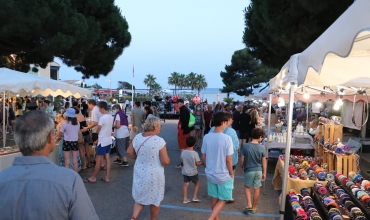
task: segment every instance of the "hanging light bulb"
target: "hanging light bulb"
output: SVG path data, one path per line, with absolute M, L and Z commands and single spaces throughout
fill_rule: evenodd
M 311 96 L 307 93 L 305 93 L 304 96 L 305 99 L 309 99 L 310 97 Z
M 318 109 L 319 108 L 322 106 L 322 103 L 320 102 L 316 102 L 315 105 Z
M 340 106 L 336 104 L 333 106 L 333 109 L 337 111 L 338 109 L 339 111 Z
M 284 102 L 284 99 L 281 97 L 279 97 L 278 100 L 280 102 Z
M 340 106 L 344 103 L 343 102 L 341 98 L 336 101 L 336 105 Z

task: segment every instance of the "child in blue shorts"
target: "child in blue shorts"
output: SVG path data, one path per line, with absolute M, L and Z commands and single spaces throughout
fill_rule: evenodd
M 192 136 L 190 136 L 186 139 L 187 149 L 182 152 L 180 156 L 183 162 L 182 173 L 184 178 L 183 195 L 183 203 L 197 202 L 201 202 L 200 201 L 197 197 L 198 190 L 200 185 L 199 180 L 197 166 L 199 166 L 203 164 L 203 163 L 200 159 L 198 154 L 195 150 L 194 152 L 194 147 L 196 142 L 196 138 Z M 187 198 L 187 191 L 190 181 L 194 183 L 194 193 L 192 201 Z

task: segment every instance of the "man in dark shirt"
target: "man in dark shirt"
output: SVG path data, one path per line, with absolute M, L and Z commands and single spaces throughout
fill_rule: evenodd
M 240 139 L 240 124 L 239 117 L 241 113 L 242 108 L 241 106 L 237 106 L 235 111 L 233 113 L 233 120 L 232 127 L 236 132 L 239 139 Z
M 191 136 L 190 135 L 190 133 L 193 129 L 193 127 L 190 127 L 188 126 L 190 117 L 190 111 L 184 104 L 184 100 L 182 99 L 178 99 L 176 103 L 177 103 L 178 106 L 180 111 L 178 125 L 178 134 L 177 139 L 178 137 L 178 143 L 180 150 L 180 154 L 181 154 L 183 150 L 187 148 L 186 141 L 187 137 Z M 175 168 L 182 168 L 182 165 L 180 164 Z
M 214 113 L 212 110 L 212 105 L 208 105 L 207 107 L 207 111 L 204 112 L 205 127 L 204 134 L 204 135 L 208 134 L 209 131 L 211 127 L 210 124 L 212 118 Z

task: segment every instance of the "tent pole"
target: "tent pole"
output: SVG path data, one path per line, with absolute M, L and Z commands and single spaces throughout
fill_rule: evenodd
M 283 181 L 282 188 L 281 199 L 279 215 L 280 213 L 280 220 L 284 220 L 285 207 L 286 199 L 286 191 L 288 176 L 288 172 L 290 153 L 291 144 L 292 130 L 292 122 L 293 110 L 294 96 L 294 92 L 296 87 L 296 83 L 291 83 L 290 91 L 289 96 L 288 117 L 287 132 L 287 136 L 285 153 L 284 166 L 284 170 L 282 180 Z
M 6 118 L 5 113 L 5 109 L 6 111 L 5 106 L 5 90 L 3 93 L 3 123 L 4 121 L 3 126 L 3 147 L 5 147 L 6 143 L 6 132 L 5 121 L 6 120 L 5 116 Z
M 271 131 L 271 116 L 272 100 L 272 94 L 269 94 L 269 98 L 268 111 L 268 116 L 267 133 L 267 142 L 265 143 L 266 153 L 266 157 L 267 161 L 268 162 L 268 156 L 269 138 Z M 264 181 L 263 184 L 263 189 L 262 194 L 265 195 L 266 195 L 266 181 Z M 266 162 L 266 170 L 268 164 Z

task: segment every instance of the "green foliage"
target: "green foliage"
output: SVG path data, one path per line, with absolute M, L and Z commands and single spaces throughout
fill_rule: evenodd
M 178 73 L 179 72 L 173 72 L 169 78 L 168 76 L 168 84 L 170 85 L 174 85 L 175 87 L 175 95 L 176 93 L 176 89 L 178 86 L 181 90 L 185 87 L 186 87 L 190 88 L 193 92 L 194 88 L 198 90 L 198 95 L 200 94 L 200 90 L 205 88 L 209 85 L 207 83 L 204 75 L 195 73 L 192 72 L 187 75 Z
M 182 88 L 187 87 L 187 78 L 185 74 L 180 74 L 179 76 L 179 80 L 178 85 L 180 89 L 184 89 Z
M 148 74 L 144 80 L 145 81 L 143 81 L 146 86 L 149 87 L 149 94 L 151 94 L 151 91 L 153 86 L 156 82 L 156 77 L 153 76 L 155 75 L 149 74 Z
M 168 84 L 170 85 L 174 85 L 175 87 L 175 95 L 176 93 L 176 89 L 179 84 L 180 76 L 181 75 L 177 72 L 173 72 L 169 78 L 168 76 Z
M 82 72 L 87 79 L 91 76 L 98 78 L 101 74 L 106 75 L 113 69 L 115 60 L 122 54 L 124 48 L 130 44 L 131 36 L 128 30 L 128 24 L 122 15 L 120 9 L 114 5 L 114 0 L 82 0 L 76 1 L 42 0 L 35 1 L 23 0 L 1 1 L 0 21 L 0 66 L 10 67 L 11 63 L 6 57 L 12 54 L 17 55 L 15 69 L 28 72 L 30 63 L 45 68 L 49 62 L 53 61 L 55 57 L 59 57 L 67 66 L 74 66 L 76 70 Z
M 259 88 L 261 83 L 265 83 L 269 81 L 278 71 L 277 69 L 272 69 L 265 66 L 260 62 L 254 58 L 248 49 L 243 49 L 234 52 L 231 61 L 231 65 L 225 65 L 225 72 L 221 72 L 220 75 L 225 86 L 223 87 L 222 92 L 228 93 L 233 92 L 241 96 L 247 96 L 253 92 L 253 88 Z
M 201 89 L 207 88 L 208 84 L 207 83 L 204 75 L 200 74 L 199 73 L 196 77 L 196 81 L 195 86 L 198 91 L 198 97 L 200 94 Z
M 157 94 L 161 92 L 162 88 L 156 81 L 152 86 L 152 92 L 155 94 Z
M 132 89 L 132 84 L 129 83 L 125 81 L 118 81 L 117 89 L 119 90 L 120 89 Z M 135 90 L 135 86 L 133 86 L 134 91 Z
M 223 102 L 227 102 L 225 103 L 229 104 L 234 102 L 234 98 L 225 97 L 224 99 L 223 97 Z
M 197 78 L 196 80 L 197 74 L 192 72 L 190 73 L 186 76 L 186 85 L 184 86 L 191 88 L 192 92 L 195 88 L 196 86 L 196 82 Z
M 247 48 L 251 50 L 253 56 L 261 61 L 266 65 L 276 68 L 281 68 L 290 57 L 292 55 L 303 51 L 329 27 L 354 1 L 350 0 L 337 1 L 335 0 L 305 0 L 293 1 L 289 0 L 271 1 L 251 0 L 251 4 L 245 10 L 245 28 L 243 40 Z
M 88 88 L 101 89 L 102 89 L 102 86 L 100 84 L 96 83 L 92 85 L 87 87 Z

